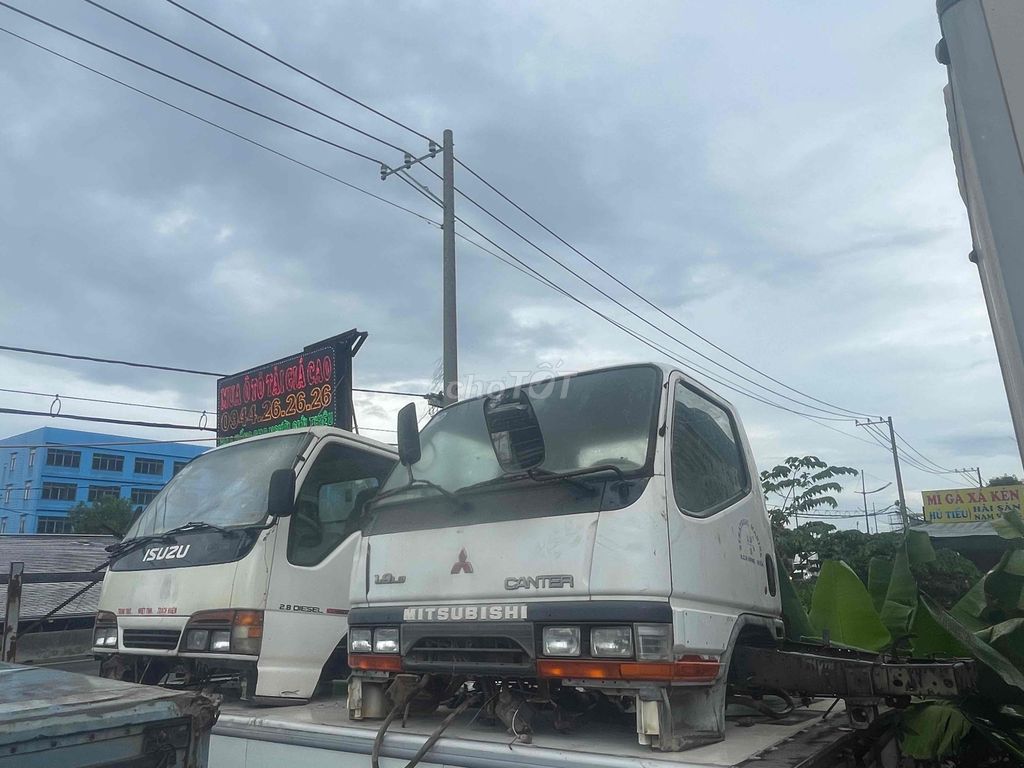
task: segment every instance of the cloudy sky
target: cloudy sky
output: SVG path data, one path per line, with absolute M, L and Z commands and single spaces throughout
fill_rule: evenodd
M 277 2 L 184 0 L 185 4 L 431 137 L 453 129 L 457 156 L 583 252 L 682 322 L 735 355 L 802 392 L 854 411 L 894 416 L 899 432 L 941 467 L 980 466 L 986 476 L 1021 470 L 976 269 L 965 257 L 971 247 L 966 214 L 956 189 L 941 91 L 946 75 L 932 54 L 939 30 L 932 2 L 831 4 L 728 2 Z M 440 232 L 430 225 L 0 32 L 0 343 L 220 371 L 240 370 L 353 326 L 371 332 L 354 369 L 357 386 L 427 391 L 440 358 Z M 666 359 L 598 317 L 463 241 L 459 243 L 460 374 L 476 382 L 506 381 L 527 372 L 570 371 L 624 361 Z M 1 26 L 426 216 L 439 216 L 434 205 L 394 177 L 381 183 L 376 165 L 250 115 L 0 8 Z M 53 23 L 333 142 L 395 164 L 400 154 L 209 65 L 80 0 L 10 1 Z M 101 1 L 107 6 L 391 143 L 422 154 L 425 141 L 298 76 L 165 2 Z M 203 409 L 215 403 L 212 379 L 1 353 L 0 387 Z M 891 458 L 850 422 L 820 424 L 711 384 L 739 407 L 761 468 L 806 452 L 863 470 L 876 487 L 892 479 Z M 664 330 L 749 377 L 803 400 L 725 357 L 635 299 L 461 171 L 457 185 L 539 245 Z M 460 198 L 459 215 L 589 304 L 693 360 L 696 356 L 614 305 Z M 192 420 L 192 415 L 66 401 L 65 412 L 132 418 Z M 390 429 L 401 397 L 359 397 L 362 425 Z M 905 468 L 909 502 L 923 488 L 954 487 L 959 480 Z M 52 421 L 4 414 L 0 434 L 11 435 Z M 46 409 L 46 398 L 0 393 L 3 407 Z M 166 438 L 188 433 L 123 428 L 118 433 Z M 859 508 L 859 495 L 848 492 L 842 508 Z M 769 400 L 807 409 L 759 390 Z

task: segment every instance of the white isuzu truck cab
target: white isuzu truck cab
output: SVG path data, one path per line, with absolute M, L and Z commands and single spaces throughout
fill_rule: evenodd
M 483 692 L 488 713 L 518 735 L 529 733 L 530 714 L 543 707 L 566 727 L 590 708 L 609 705 L 635 713 L 639 742 L 660 750 L 677 750 L 722 739 L 730 656 L 739 643 L 773 646 L 784 638 L 773 539 L 753 457 L 734 407 L 679 371 L 650 363 L 588 371 L 461 402 L 439 411 L 418 434 L 413 405 L 399 414 L 399 465 L 370 504 L 351 579 L 349 630 L 349 708 L 352 718 L 383 717 L 411 686 L 417 686 L 416 707 L 431 707 L 460 687 Z
M 183 468 L 141 513 L 116 549 L 103 582 L 93 648 L 105 676 L 150 683 L 171 681 L 197 685 L 230 677 L 239 680 L 244 698 L 266 703 L 295 703 L 310 699 L 322 675 L 344 677 L 349 581 L 365 500 L 373 495 L 396 463 L 397 454 L 388 446 L 340 429 L 318 427 L 287 430 L 235 442 L 200 455 Z

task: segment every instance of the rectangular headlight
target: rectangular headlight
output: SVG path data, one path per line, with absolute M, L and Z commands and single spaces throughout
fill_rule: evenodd
M 633 654 L 632 627 L 628 626 L 621 626 L 617 627 L 596 627 L 591 630 L 591 651 L 593 656 L 600 657 L 631 658 Z
M 355 653 L 368 653 L 372 651 L 372 634 L 370 629 L 354 628 L 349 630 L 349 651 Z
M 210 650 L 218 652 L 229 652 L 231 648 L 231 630 L 216 630 L 211 632 L 210 637 Z
M 542 640 L 543 654 L 549 656 L 578 656 L 580 652 L 580 627 L 544 627 L 542 634 Z
M 94 633 L 94 646 L 101 647 L 117 647 L 117 627 L 97 627 Z
M 400 649 L 399 644 L 399 630 L 396 626 L 392 628 L 378 628 L 373 631 L 373 650 L 377 653 L 398 653 Z
M 190 630 L 186 633 L 185 646 L 185 651 L 206 651 L 210 634 L 208 630 L 203 629 L 201 630 Z
M 637 634 L 637 660 L 672 660 L 672 624 L 638 624 L 634 626 Z

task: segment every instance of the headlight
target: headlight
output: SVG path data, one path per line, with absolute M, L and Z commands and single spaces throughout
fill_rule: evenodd
M 96 616 L 94 628 L 94 635 L 93 644 L 96 647 L 109 648 L 116 648 L 118 643 L 117 620 L 115 614 L 107 611 L 99 611 Z
M 628 625 L 619 627 L 594 627 L 591 632 L 591 651 L 593 656 L 600 657 L 630 658 L 633 654 L 632 629 Z
M 349 634 L 349 650 L 354 653 L 368 653 L 372 651 L 371 629 L 350 629 Z
M 117 647 L 117 627 L 97 627 L 94 633 L 94 646 L 103 647 Z
M 185 644 L 185 650 L 190 651 L 205 651 L 207 648 L 210 634 L 208 630 L 190 630 L 186 633 Z
M 231 649 L 231 630 L 217 630 L 210 633 L 210 650 L 217 652 L 229 652 Z
M 261 648 L 264 618 L 263 610 L 249 610 L 223 609 L 197 612 L 190 618 L 185 630 L 182 651 L 193 653 L 228 653 L 258 656 Z
M 399 646 L 399 628 L 376 628 L 373 633 L 373 650 L 377 653 L 398 653 L 400 649 Z
M 580 652 L 580 627 L 544 627 L 542 635 L 543 654 L 549 656 L 578 656 Z
M 638 624 L 634 626 L 637 634 L 637 660 L 672 660 L 672 626 L 668 624 Z

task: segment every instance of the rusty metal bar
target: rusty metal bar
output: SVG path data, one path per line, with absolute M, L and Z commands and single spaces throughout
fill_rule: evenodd
M 753 689 L 782 689 L 794 694 L 814 695 L 861 699 L 881 699 L 893 697 L 920 696 L 939 698 L 956 698 L 974 689 L 976 682 L 976 672 L 972 661 L 959 659 L 937 660 L 887 661 L 880 656 L 831 647 L 810 648 L 795 650 L 740 646 L 736 648 L 732 661 L 733 677 L 738 687 Z
M 8 583 L 2 650 L 2 658 L 4 662 L 14 663 L 16 659 L 16 650 L 22 591 L 22 580 L 24 569 L 24 562 L 11 562 Z

